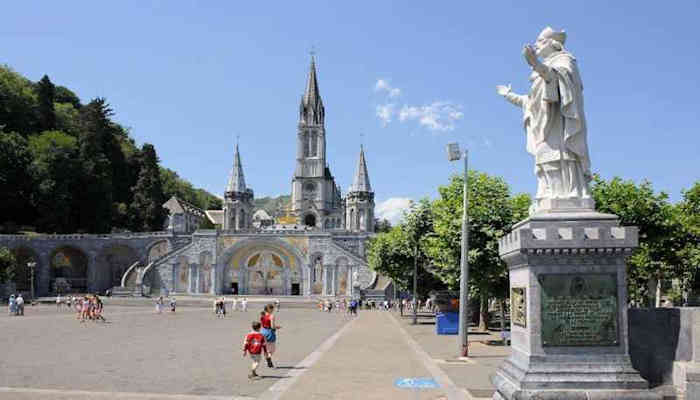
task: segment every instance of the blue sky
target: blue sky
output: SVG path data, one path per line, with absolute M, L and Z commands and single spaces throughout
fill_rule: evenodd
M 541 29 L 548 25 L 568 31 L 567 47 L 578 59 L 582 73 L 593 170 L 608 178 L 614 176 L 637 180 L 647 178 L 678 201 L 681 190 L 700 178 L 700 84 L 699 3 L 694 1 L 660 2 L 430 2 L 426 1 L 284 2 L 175 1 L 45 2 L 6 2 L 2 8 L 0 61 L 35 81 L 47 73 L 55 83 L 71 88 L 86 102 L 97 96 L 105 96 L 116 112 L 116 120 L 129 127 L 138 143 L 153 142 L 163 163 L 194 184 L 221 195 L 232 163 L 235 135 L 239 135 L 246 180 L 259 196 L 289 193 L 294 163 L 298 108 L 309 65 L 309 49 L 316 47 L 320 90 L 325 104 L 328 152 L 331 169 L 344 192 L 351 183 L 361 140 L 365 144 L 368 167 L 380 212 L 386 215 L 409 199 L 436 196 L 436 188 L 461 166 L 447 162 L 444 144 L 457 140 L 471 149 L 470 167 L 504 177 L 515 192 L 535 192 L 531 155 L 526 153 L 520 111 L 495 94 L 495 85 L 511 83 L 515 92 L 527 92 L 529 71 L 520 54 L 523 44 L 534 40 Z

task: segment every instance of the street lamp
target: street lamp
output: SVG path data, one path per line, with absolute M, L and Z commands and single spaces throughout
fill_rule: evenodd
M 469 309 L 468 305 L 469 291 L 468 283 L 469 273 L 469 268 L 467 255 L 468 251 L 468 216 L 467 212 L 468 204 L 468 151 L 466 148 L 463 153 L 464 159 L 463 206 L 461 249 L 460 266 L 461 270 L 460 277 L 459 325 L 458 327 L 459 337 L 459 354 L 463 357 L 468 357 L 468 345 Z M 448 161 L 456 161 L 462 159 L 462 152 L 460 148 L 457 142 L 447 144 Z
M 36 264 L 36 262 L 32 261 L 31 261 L 27 263 L 27 265 L 30 269 L 31 275 L 31 283 L 30 281 L 31 287 L 31 297 L 32 305 L 34 302 L 34 275 Z

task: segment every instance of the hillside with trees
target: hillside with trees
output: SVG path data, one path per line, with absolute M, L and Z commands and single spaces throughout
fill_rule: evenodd
M 175 172 L 160 166 L 156 150 L 152 144 L 146 143 L 138 147 L 126 128 L 113 121 L 114 111 L 104 98 L 95 98 L 85 104 L 68 88 L 55 85 L 46 74 L 39 82 L 33 82 L 6 66 L 0 66 L 0 202 L 0 233 L 10 233 L 25 230 L 47 233 L 105 233 L 117 231 L 153 231 L 161 229 L 167 213 L 161 206 L 170 196 L 175 195 L 204 209 L 221 209 L 222 203 L 220 199 L 180 178 Z

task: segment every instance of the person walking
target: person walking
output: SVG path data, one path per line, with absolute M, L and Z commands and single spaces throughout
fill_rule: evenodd
M 60 311 L 61 307 L 63 303 L 63 301 L 60 294 L 61 293 L 57 294 L 56 301 L 57 311 Z
M 264 335 L 260 333 L 261 327 L 261 323 L 257 321 L 252 321 L 252 331 L 245 336 L 243 344 L 243 357 L 249 354 L 252 360 L 251 367 L 251 371 L 248 375 L 248 379 L 253 379 L 259 376 L 256 371 L 261 359 L 261 353 L 264 353 L 266 359 L 269 359 L 266 341 Z
M 274 301 L 275 310 L 279 311 L 280 309 L 280 300 L 277 298 L 275 298 Z
M 274 368 L 272 357 L 276 350 L 277 330 L 281 328 L 281 326 L 277 325 L 274 313 L 275 309 L 273 304 L 266 305 L 260 321 L 262 327 L 261 332 L 265 338 L 267 345 L 267 351 L 268 353 L 266 357 L 267 364 L 269 368 Z
M 222 296 L 220 300 L 220 304 L 221 310 L 222 318 L 225 318 L 226 316 L 225 297 Z
M 170 299 L 170 311 L 174 313 L 176 312 L 176 300 L 174 296 L 173 295 Z
M 164 303 L 163 297 L 161 295 L 156 302 L 156 311 L 158 314 L 162 314 L 163 307 Z
M 16 315 L 19 315 L 24 316 L 24 300 L 21 293 L 17 295 L 16 302 Z
M 8 312 L 10 316 L 15 315 L 16 315 L 16 298 L 14 294 L 11 294 L 9 299 L 8 302 Z
M 241 301 L 241 311 L 246 312 L 247 312 L 247 304 L 248 302 L 247 298 L 244 297 Z
M 237 305 L 238 301 L 236 297 L 234 296 L 232 299 L 232 312 L 235 312 L 237 309 Z

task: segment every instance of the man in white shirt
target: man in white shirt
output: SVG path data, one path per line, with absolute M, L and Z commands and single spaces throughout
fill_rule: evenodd
M 16 300 L 17 311 L 17 315 L 24 315 L 24 300 L 21 294 L 19 294 Z
M 232 299 L 232 311 L 236 311 L 237 309 L 237 299 L 238 298 L 234 297 Z

